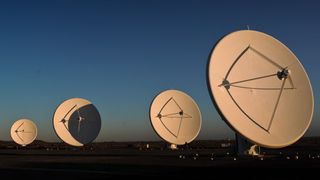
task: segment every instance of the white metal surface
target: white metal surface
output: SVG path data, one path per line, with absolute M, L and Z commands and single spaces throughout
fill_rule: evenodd
M 170 143 L 178 145 L 182 145 L 190 142 L 196 138 L 200 130 L 201 126 L 201 114 L 199 109 L 195 101 L 188 95 L 180 91 L 174 90 L 168 90 L 163 92 L 156 96 L 151 105 L 150 110 L 150 117 L 151 123 L 154 129 L 159 136 L 166 141 Z
M 85 144 L 91 143 L 98 135 L 100 131 L 101 127 L 101 119 L 98 111 L 95 107 L 90 101 L 80 98 L 73 98 L 63 102 L 56 110 L 54 114 L 53 120 L 53 124 L 55 131 L 59 138 L 68 144 L 74 146 L 82 146 Z
M 214 48 L 210 57 L 208 67 L 208 85 L 215 105 L 221 116 L 233 129 L 253 142 L 264 147 L 277 148 L 283 147 L 291 144 L 297 141 L 305 132 L 309 126 L 312 119 L 313 110 L 314 106 L 312 88 L 308 77 L 303 67 L 297 58 L 284 44 L 272 37 L 264 33 L 250 30 L 235 31 L 221 39 Z
M 10 133 L 13 140 L 18 144 L 25 146 L 32 143 L 35 139 L 37 136 L 37 128 L 33 121 L 26 119 L 21 119 L 19 120 L 18 120 L 12 125 Z

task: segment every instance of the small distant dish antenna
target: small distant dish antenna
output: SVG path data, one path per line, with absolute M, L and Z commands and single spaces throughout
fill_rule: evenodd
M 245 137 L 251 142 L 260 146 L 271 148 L 279 148 L 287 146 L 295 142 L 303 135 L 310 125 L 312 118 L 314 106 L 314 102 L 312 88 L 307 74 L 298 59 L 286 46 L 276 39 L 264 33 L 251 30 L 243 30 L 231 33 L 220 40 L 213 49 L 208 65 L 208 86 L 214 103 L 222 118 L 239 134 Z
M 177 145 L 183 145 L 189 143 L 194 140 L 197 136 L 200 130 L 201 126 L 201 114 L 199 109 L 195 101 L 188 95 L 180 91 L 176 90 L 168 90 L 161 93 L 155 97 L 151 105 L 150 110 L 150 117 L 151 123 L 154 129 L 159 136 L 163 139 L 171 144 L 171 148 L 175 149 Z
M 74 146 L 82 146 L 86 144 L 91 143 L 98 135 L 100 131 L 101 127 L 101 120 L 100 115 L 98 111 L 94 105 L 90 101 L 80 98 L 73 98 L 63 102 L 56 110 L 54 114 L 53 120 L 53 124 L 55 131 L 59 138 L 68 144 Z
M 32 143 L 36 138 L 37 136 L 37 128 L 34 122 L 28 119 L 22 119 L 18 120 L 12 125 L 10 133 L 12 138 L 16 143 L 20 145 L 25 146 Z

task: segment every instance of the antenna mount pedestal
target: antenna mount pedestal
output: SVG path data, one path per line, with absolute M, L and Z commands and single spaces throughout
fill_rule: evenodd
M 257 145 L 250 142 L 244 137 L 243 136 L 236 133 L 236 151 L 238 156 L 260 156 L 260 147 Z
M 176 144 L 171 144 L 170 147 L 171 150 L 177 150 L 178 148 Z

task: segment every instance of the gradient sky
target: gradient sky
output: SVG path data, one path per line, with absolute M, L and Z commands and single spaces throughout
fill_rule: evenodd
M 174 1 L 170 0 L 146 1 L 123 0 L 111 1 L 94 0 L 88 1 L 71 0 L 30 1 L 0 1 L 0 80 L 1 84 L 0 119 L 0 140 L 10 140 L 9 131 L 13 122 L 20 118 L 29 118 L 37 123 L 39 132 L 38 139 L 53 141 L 59 140 L 52 127 L 52 116 L 57 106 L 66 99 L 77 97 L 86 98 L 94 103 L 102 115 L 102 129 L 96 141 L 159 140 L 149 121 L 149 105 L 156 94 L 167 89 L 179 89 L 191 95 L 198 104 L 202 112 L 203 125 L 198 139 L 208 139 L 233 138 L 234 134 L 218 115 L 211 101 L 206 82 L 206 64 L 213 45 L 223 36 L 233 31 L 245 29 L 247 24 L 252 29 L 265 32 L 277 38 L 289 47 L 301 61 L 308 73 L 313 87 L 315 99 L 315 108 L 314 119 L 306 135 L 311 136 L 320 136 L 319 94 L 320 90 L 320 54 L 320 3 L 316 1 L 219 1 Z

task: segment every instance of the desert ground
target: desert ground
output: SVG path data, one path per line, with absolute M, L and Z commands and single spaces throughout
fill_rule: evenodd
M 109 177 L 132 176 L 152 177 L 156 176 L 171 177 L 211 176 L 215 175 L 231 177 L 245 176 L 249 173 L 254 172 L 266 177 L 282 176 L 287 177 L 288 175 L 302 178 L 307 170 L 309 175 L 313 173 L 319 173 L 315 170 L 320 168 L 320 137 L 307 137 L 288 147 L 280 149 L 269 149 L 261 148 L 261 153 L 263 156 L 255 157 L 247 156 L 241 157 L 236 154 L 234 140 L 221 140 L 195 141 L 188 145 L 181 146 L 176 150 L 172 150 L 168 148 L 168 144 L 164 142 L 109 142 L 93 143 L 84 147 L 78 148 L 71 147 L 64 143 L 49 143 L 41 141 L 37 141 L 26 147 L 20 147 L 12 142 L 0 141 L 0 174 L 8 179 L 13 178 L 24 178 L 45 177 L 48 179 L 57 177 L 70 178 L 78 177 L 91 179 Z

